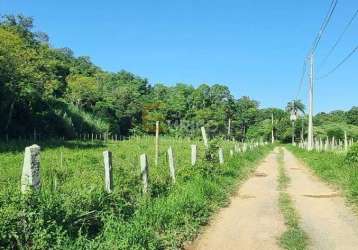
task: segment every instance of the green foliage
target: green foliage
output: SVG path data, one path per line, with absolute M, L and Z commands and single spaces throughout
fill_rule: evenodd
M 246 177 L 254 168 L 254 163 L 265 155 L 272 148 L 269 146 L 249 151 L 244 154 L 235 155 L 232 159 L 226 158 L 226 163 L 222 165 L 201 160 L 193 168 L 190 163 L 190 144 L 194 143 L 198 145 L 199 159 L 203 159 L 205 154 L 204 146 L 197 141 L 191 141 L 162 137 L 160 141 L 161 148 L 158 166 L 154 167 L 154 137 L 143 137 L 125 141 L 103 144 L 98 141 L 91 143 L 74 141 L 41 143 L 41 191 L 33 196 L 23 197 L 19 193 L 21 168 L 23 157 L 23 149 L 26 143 L 0 144 L 0 232 L 0 246 L 4 248 L 17 249 L 110 249 L 114 246 L 119 249 L 177 249 L 182 247 L 184 242 L 191 239 L 197 234 L 200 227 L 208 222 L 209 216 L 219 207 L 225 205 L 237 181 Z M 114 192 L 110 194 L 104 192 L 102 151 L 109 149 L 113 154 L 113 166 Z M 151 196 L 143 196 L 139 170 L 139 155 L 144 152 L 149 155 Z M 171 184 L 167 166 L 165 150 L 171 145 L 175 153 L 177 183 Z M 234 144 L 224 141 L 219 141 L 220 146 L 224 148 L 225 155 Z M 60 160 L 61 152 L 63 156 L 62 165 Z
M 289 104 L 286 110 L 272 108 L 260 109 L 258 101 L 253 100 L 246 96 L 236 99 L 226 85 L 218 84 L 202 84 L 197 87 L 181 83 L 171 86 L 159 84 L 153 86 L 145 79 L 126 71 L 106 72 L 92 63 L 89 57 L 75 57 L 73 52 L 67 48 L 52 48 L 45 33 L 33 32 L 33 19 L 21 16 L 6 16 L 0 19 L 0 135 L 14 137 L 32 135 L 34 130 L 39 131 L 43 137 L 64 136 L 71 139 L 76 134 L 108 131 L 110 133 L 124 136 L 154 133 L 155 121 L 161 121 L 161 133 L 179 137 L 189 136 L 193 138 L 200 136 L 200 126 L 206 126 L 209 136 L 217 136 L 236 139 L 240 141 L 261 138 L 270 139 L 271 129 L 271 114 L 275 114 L 273 128 L 276 139 L 286 142 L 290 140 L 293 134 L 300 139 L 301 127 L 306 128 L 307 118 L 300 117 L 295 124 L 290 124 L 290 112 L 304 111 L 304 106 L 298 99 Z M 349 112 L 339 111 L 318 114 L 314 121 L 318 136 L 335 135 L 341 137 L 342 131 L 334 128 L 326 129 L 329 123 L 349 126 L 350 137 L 358 138 L 357 119 L 357 107 L 353 107 Z M 231 119 L 231 130 L 228 136 L 228 123 Z
M 219 161 L 218 155 L 219 145 L 219 140 L 217 139 L 212 139 L 214 140 L 210 140 L 208 147 L 209 148 L 205 150 L 205 159 L 210 162 L 213 162 L 218 163 Z
M 322 138 L 326 138 L 327 137 L 332 138 L 333 136 L 338 140 L 344 140 L 344 132 L 347 132 L 347 134 L 349 138 L 354 138 L 356 141 L 358 138 L 358 128 L 357 126 L 344 123 L 340 122 L 325 122 L 325 123 L 320 125 L 320 126 L 315 127 L 315 136 Z
M 285 223 L 288 229 L 281 235 L 280 240 L 280 244 L 284 249 L 291 250 L 302 250 L 307 249 L 308 245 L 308 237 L 306 233 L 300 228 L 299 218 L 295 209 L 293 205 L 293 201 L 292 200 L 287 193 L 281 193 L 279 199 L 279 205 L 285 219 Z
M 286 107 L 286 110 L 287 112 L 297 114 L 299 112 L 304 113 L 305 107 L 305 105 L 300 101 L 302 100 L 295 100 L 293 101 L 288 103 Z
M 351 165 L 358 166 L 358 144 L 353 144 L 355 145 L 351 146 L 345 158 L 345 162 L 347 165 Z
M 358 107 L 352 107 L 352 109 L 348 111 L 346 117 L 347 115 L 347 123 L 350 124 L 358 126 Z

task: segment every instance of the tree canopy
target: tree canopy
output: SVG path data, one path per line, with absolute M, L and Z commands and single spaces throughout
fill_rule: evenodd
M 92 63 L 89 57 L 82 56 L 76 57 L 70 48 L 53 48 L 49 42 L 49 38 L 45 33 L 33 31 L 33 19 L 20 16 L 4 16 L 0 20 L 0 134 L 11 136 L 28 136 L 35 130 L 45 136 L 63 136 L 71 138 L 77 133 L 108 132 L 114 134 L 126 136 L 133 134 L 154 133 L 155 121 L 161 121 L 161 132 L 177 136 L 200 136 L 200 126 L 206 125 L 209 135 L 227 137 L 228 120 L 231 120 L 231 137 L 241 140 L 261 137 L 269 139 L 271 135 L 271 115 L 274 114 L 275 122 L 273 128 L 277 138 L 288 141 L 290 137 L 290 124 L 289 119 L 291 111 L 304 111 L 304 106 L 298 99 L 285 110 L 273 108 L 261 109 L 258 102 L 246 96 L 236 98 L 224 84 L 202 84 L 196 87 L 189 84 L 179 83 L 173 86 L 162 84 L 150 84 L 147 79 L 123 70 L 118 72 L 107 72 Z M 322 125 L 328 122 L 341 122 L 354 126 L 358 125 L 358 107 L 353 107 L 349 112 L 338 111 L 327 114 L 322 112 L 315 117 L 315 124 Z M 295 126 L 298 132 L 304 123 L 297 122 Z

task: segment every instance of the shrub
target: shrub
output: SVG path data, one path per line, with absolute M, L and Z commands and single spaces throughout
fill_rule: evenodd
M 354 144 L 349 150 L 345 158 L 345 163 L 349 165 L 358 165 L 358 144 Z
M 218 163 L 219 159 L 218 158 L 219 140 L 217 139 L 212 139 L 209 143 L 208 147 L 205 152 L 205 159 L 210 162 L 217 163 Z

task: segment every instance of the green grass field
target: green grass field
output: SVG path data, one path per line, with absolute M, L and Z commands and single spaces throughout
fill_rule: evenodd
M 291 146 L 288 146 L 288 149 L 292 151 L 295 155 L 304 161 L 314 172 L 316 174 L 329 183 L 332 184 L 341 189 L 348 200 L 350 202 L 358 209 L 358 166 L 346 160 L 346 153 L 342 152 L 321 152 L 311 151 L 311 152 Z
M 224 141 L 216 142 L 224 148 L 225 164 L 220 165 L 214 161 L 204 161 L 204 148 L 201 142 L 190 141 L 185 139 L 161 138 L 159 165 L 154 167 L 154 137 L 146 137 L 117 142 L 97 143 L 75 141 L 38 143 L 41 147 L 41 175 L 42 183 L 41 192 L 28 197 L 20 196 L 20 181 L 24 147 L 30 143 L 20 143 L 0 144 L 0 248 L 9 249 L 166 249 L 177 249 L 182 247 L 184 242 L 193 238 L 201 226 L 206 224 L 211 214 L 226 203 L 237 182 L 246 177 L 255 168 L 255 163 L 271 150 L 271 146 L 265 146 L 229 157 L 229 149 L 233 149 L 233 143 Z M 104 193 L 104 172 L 102 152 L 108 149 L 113 153 L 114 192 L 110 194 Z M 143 195 L 140 176 L 139 157 L 143 152 L 149 156 L 150 195 Z M 173 146 L 177 171 L 177 181 L 175 185 L 171 183 L 166 157 L 166 148 Z M 190 144 L 198 144 L 198 164 L 193 168 L 190 164 Z M 63 158 L 61 165 L 61 151 Z

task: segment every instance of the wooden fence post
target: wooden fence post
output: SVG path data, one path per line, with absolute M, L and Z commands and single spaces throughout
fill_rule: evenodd
M 40 146 L 36 145 L 33 145 L 25 148 L 25 153 L 22 173 L 21 182 L 21 191 L 22 193 L 26 193 L 32 189 L 37 190 L 39 190 L 41 181 L 40 180 Z
M 197 145 L 191 145 L 191 164 L 193 167 L 196 163 L 197 159 Z
M 167 151 L 168 155 L 168 160 L 169 166 L 170 176 L 172 179 L 172 180 L 174 184 L 176 180 L 175 175 L 175 167 L 174 156 L 173 151 L 171 146 L 170 146 Z
M 219 163 L 222 164 L 224 163 L 224 159 L 223 152 L 222 148 L 219 148 L 218 152 L 219 156 Z
M 155 163 L 156 167 L 158 165 L 159 153 L 159 121 L 156 121 L 156 132 L 155 137 L 156 135 L 155 140 Z
M 345 130 L 344 135 L 344 145 L 345 151 L 348 151 L 348 142 L 347 133 Z
M 143 183 L 143 193 L 147 193 L 148 191 L 149 172 L 149 170 L 147 156 L 146 154 L 142 154 L 141 156 L 140 154 L 140 162 L 141 172 L 141 176 Z
M 112 153 L 109 151 L 105 151 L 103 152 L 104 162 L 104 166 L 105 186 L 105 190 L 107 193 L 111 193 L 113 190 L 113 184 L 112 165 Z
M 204 144 L 206 148 L 210 147 L 208 145 L 208 141 L 206 132 L 205 127 L 201 127 L 201 130 Z
M 234 152 L 231 148 L 230 150 L 230 156 L 233 157 L 234 153 Z

